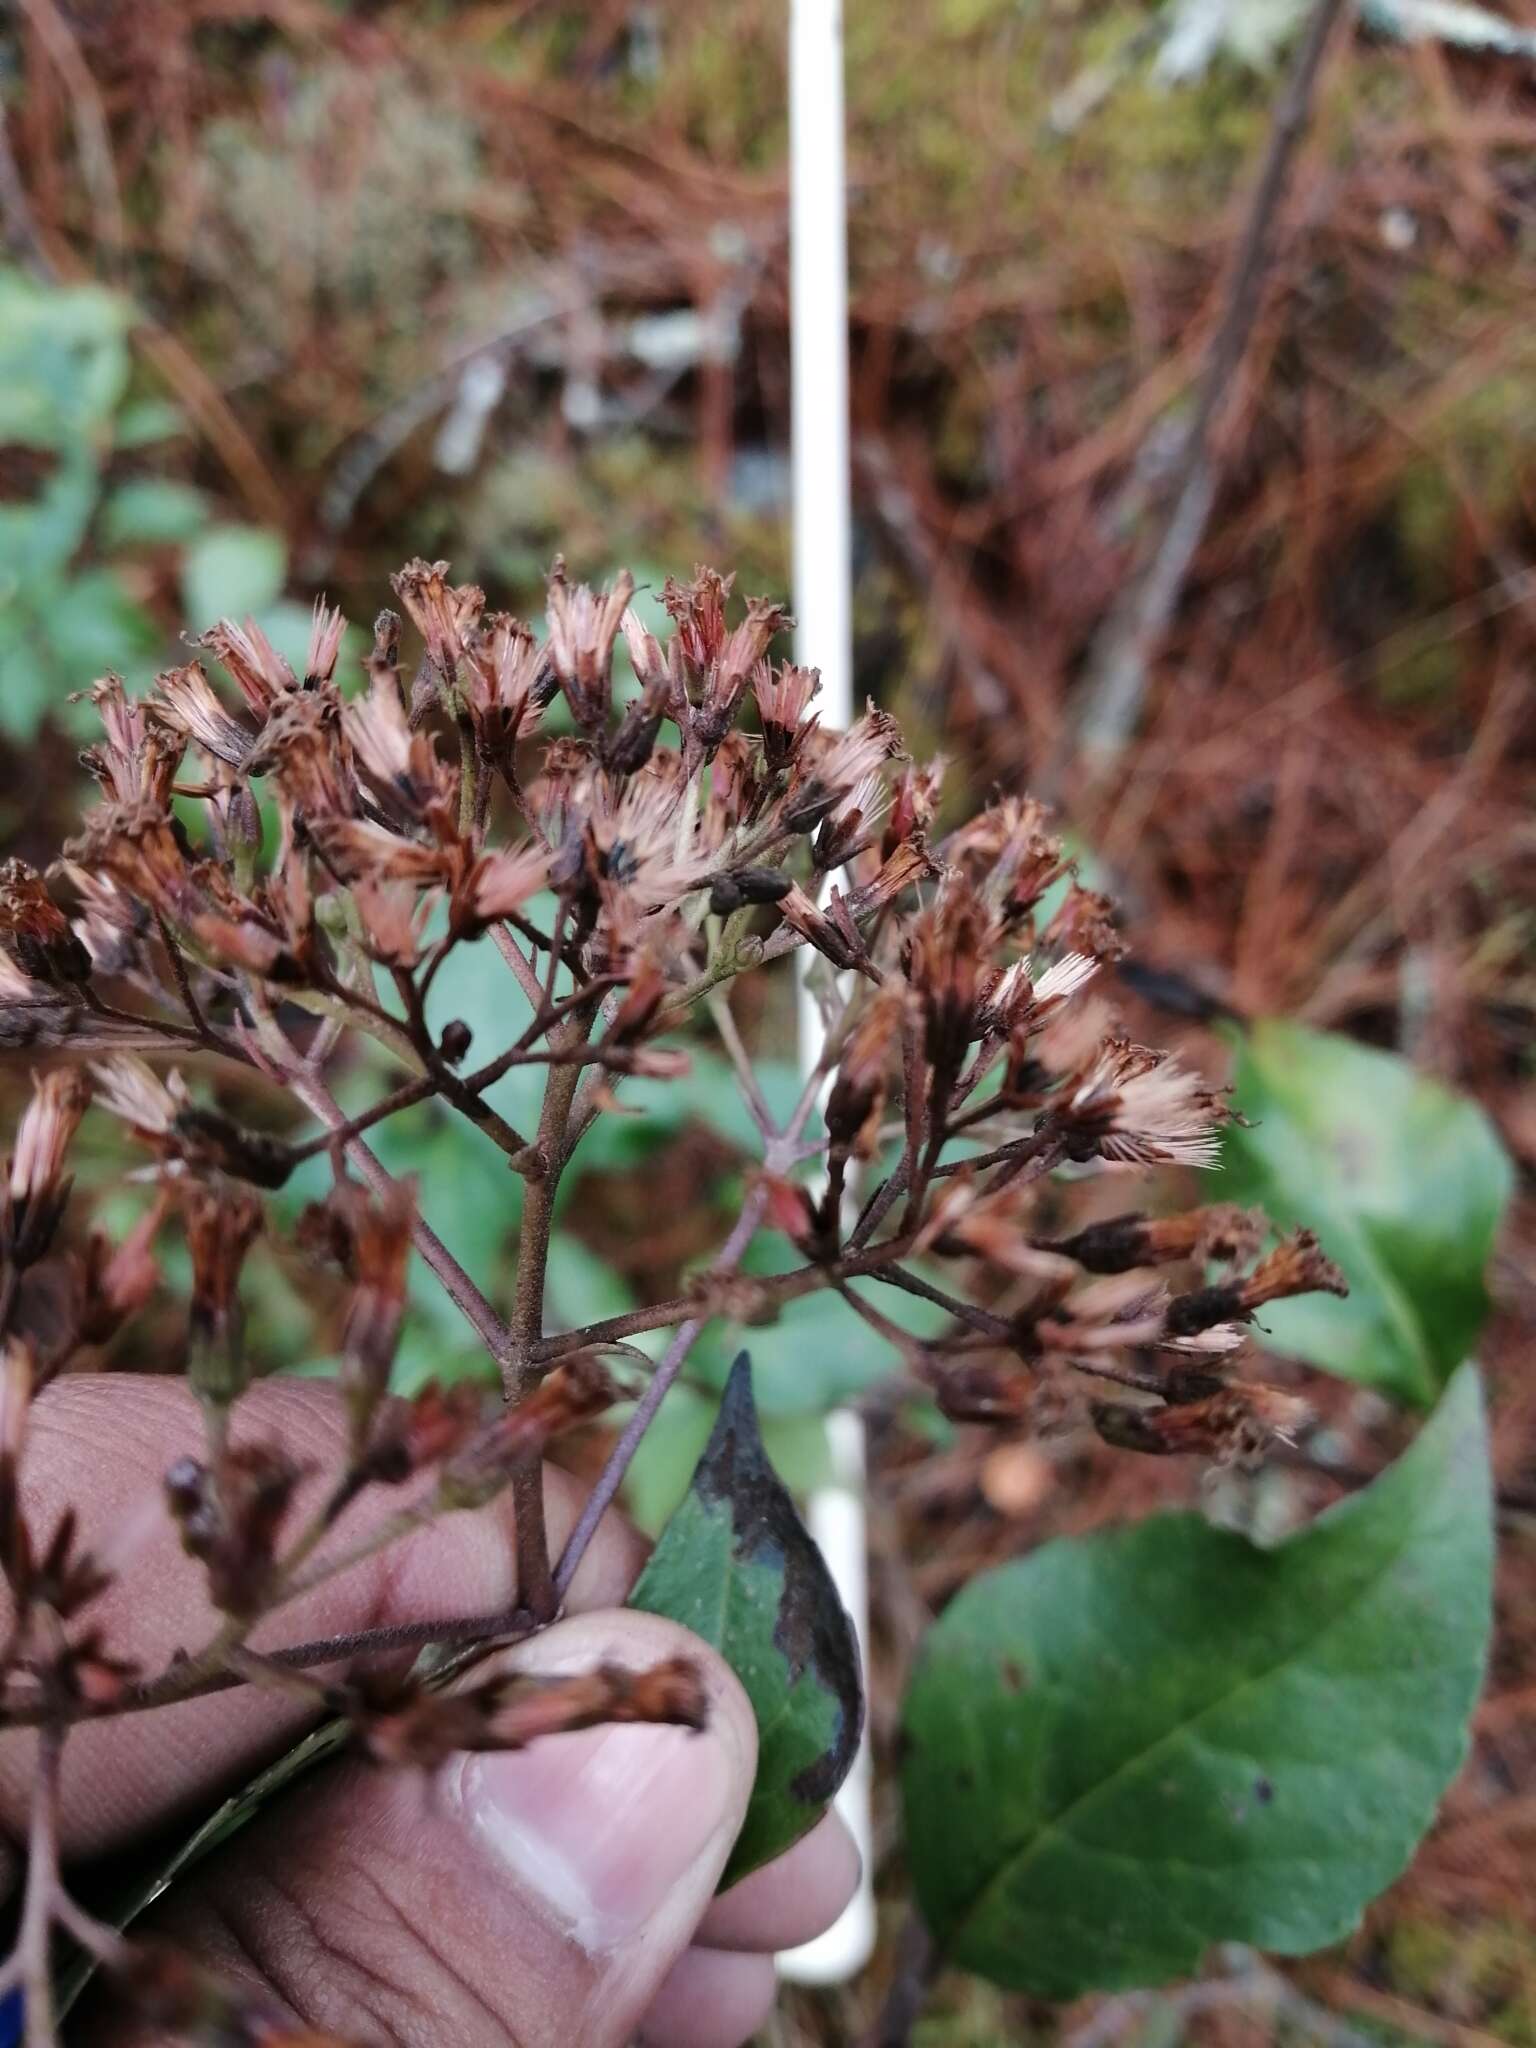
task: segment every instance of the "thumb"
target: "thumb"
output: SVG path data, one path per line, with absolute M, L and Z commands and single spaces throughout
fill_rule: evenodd
M 542 1738 L 526 1751 L 455 1757 L 433 1780 L 350 1761 L 298 1786 L 199 1872 L 202 1882 L 170 1900 L 151 1927 L 221 1973 L 278 1998 L 295 2019 L 353 2040 L 484 2048 L 616 2048 L 631 2038 L 709 1904 L 744 1813 L 755 1769 L 756 1733 L 750 1706 L 729 1668 L 685 1629 L 643 1613 L 606 1610 L 559 1623 L 508 1657 L 516 1668 L 555 1674 L 613 1662 L 635 1670 L 683 1654 L 698 1664 L 710 1702 L 704 1731 L 634 1723 Z M 105 2016 L 81 2038 L 118 2048 L 149 2039 Z

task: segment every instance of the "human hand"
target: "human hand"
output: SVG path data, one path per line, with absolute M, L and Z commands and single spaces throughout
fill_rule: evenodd
M 365 2043 L 614 2048 L 635 2036 L 657 2048 L 732 2048 L 755 2032 L 773 2002 L 773 1952 L 809 1938 L 835 1919 L 857 1882 L 857 1853 L 832 1815 L 776 1863 L 714 1897 L 751 1789 L 757 1744 L 751 1709 L 733 1674 L 709 1648 L 671 1622 L 620 1607 L 644 1555 L 640 1538 L 610 1515 L 584 1558 L 560 1623 L 504 1657 L 521 1669 L 553 1673 L 611 1662 L 637 1669 L 683 1653 L 698 1665 L 710 1704 L 705 1730 L 633 1724 L 542 1738 L 526 1751 L 456 1757 L 433 1778 L 347 1759 L 311 1774 L 208 1860 L 133 1931 L 168 1938 L 290 2020 Z M 123 1376 L 66 1376 L 38 1399 L 30 1420 L 25 1496 L 42 1530 L 75 1505 L 85 1546 L 122 1575 L 91 1609 L 111 1648 L 154 1671 L 215 1624 L 199 1567 L 183 1553 L 159 1500 L 165 1467 L 202 1441 L 197 1406 L 181 1381 Z M 74 1730 L 62 1764 L 61 1843 L 67 1862 L 102 1856 L 199 1809 L 293 1739 L 313 1712 L 302 1699 L 250 1685 Z M 481 1511 L 448 1516 L 298 1598 L 252 1639 L 258 1647 L 512 1607 L 516 1594 L 509 1508 L 504 1499 Z M 316 1468 L 316 1489 L 341 1463 L 341 1412 L 328 1390 L 291 1380 L 256 1387 L 239 1410 L 241 1434 L 275 1433 Z M 109 1988 L 99 1988 L 68 2036 L 93 2048 L 141 2048 L 173 2038 L 125 2014 Z M 20 1730 L 0 1737 L 0 1829 L 23 1839 L 36 1739 Z M 581 1504 L 575 1481 L 546 1473 L 547 1516 L 557 1546 Z M 0 1897 L 15 1887 L 19 1859 L 0 1843 Z

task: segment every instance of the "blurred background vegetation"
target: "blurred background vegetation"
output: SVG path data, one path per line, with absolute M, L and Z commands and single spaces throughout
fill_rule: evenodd
M 1536 2042 L 1536 1913 L 1523 1872 L 1536 1841 L 1536 1390 L 1519 1333 L 1536 1301 L 1532 1240 L 1536 541 L 1536 3 L 1433 10 L 1422 0 L 1370 0 L 1330 50 L 1257 320 L 1221 421 L 1217 507 L 1171 625 L 1115 730 L 1095 723 L 1094 636 L 1160 530 L 1177 449 L 1301 13 L 1292 0 L 930 0 L 848 6 L 858 684 L 950 757 L 954 815 L 997 786 L 1047 792 L 1136 943 L 1118 992 L 1134 1027 L 1229 1072 L 1232 1021 L 1288 1017 L 1244 1036 L 1230 1191 L 1319 1224 L 1357 1286 L 1319 1328 L 1277 1328 L 1282 1349 L 1348 1376 L 1328 1414 L 1342 1460 L 1402 1438 L 1389 1396 L 1427 1400 L 1484 1321 L 1483 1272 L 1515 1161 L 1518 1197 L 1495 1248 L 1481 1354 L 1493 1384 L 1507 1528 L 1498 1656 L 1473 1763 L 1421 1861 L 1346 1950 L 1226 1995 L 1115 2000 L 1057 2016 L 957 1983 L 919 2037 L 933 2048 L 1039 2038 L 1143 2048 L 1187 2038 Z M 649 591 L 701 559 L 740 570 L 739 587 L 786 594 L 788 470 L 784 8 L 768 1 L 15 0 L 0 24 L 0 838 L 44 863 L 79 809 L 77 691 L 110 666 L 139 686 L 218 613 L 253 614 L 291 652 L 322 590 L 365 629 L 402 558 L 443 555 L 502 604 L 537 615 L 552 554 L 594 579 L 625 563 Z M 777 1457 L 809 1483 L 828 1404 L 863 1392 L 875 1423 L 876 1742 L 886 1744 L 901 1671 L 928 1616 L 970 1572 L 1052 1534 L 1191 1494 L 1193 1477 L 1070 1439 L 1044 1446 L 928 1424 L 880 1400 L 881 1358 L 818 1296 L 751 1338 Z M 551 1273 L 551 1321 L 574 1323 L 667 1292 L 717 1242 L 753 1148 L 732 1081 L 702 1047 L 686 1086 L 625 1093 L 649 1118 L 608 1118 L 567 1190 Z M 386 1164 L 420 1173 L 431 1218 L 492 1292 L 505 1274 L 521 1185 L 478 1140 L 424 1109 L 380 1131 Z M 251 1328 L 269 1365 L 325 1369 L 335 1310 L 275 1247 L 252 1270 Z M 674 1399 L 631 1500 L 654 1527 L 689 1469 L 737 1332 L 722 1331 Z M 401 1362 L 406 1380 L 479 1368 L 451 1311 L 423 1285 Z M 860 1987 L 785 2001 L 779 2041 L 851 2040 L 868 2002 Z M 498 990 L 468 954 L 434 1000 L 492 1038 Z M 1228 1510 L 1282 1524 L 1312 1505 L 1298 1476 L 1275 1473 Z M 770 1095 L 791 1079 L 782 1017 L 751 1017 Z M 181 1340 L 168 1302 L 160 1356 Z

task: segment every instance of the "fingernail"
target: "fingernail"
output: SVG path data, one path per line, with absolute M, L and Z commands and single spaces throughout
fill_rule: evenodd
M 719 1734 L 663 1726 L 627 1725 L 548 1738 L 527 1751 L 465 1759 L 457 1788 L 463 1810 L 484 1849 L 590 1954 L 620 1946 L 658 1915 L 673 1892 L 713 1850 L 722 1863 L 729 1846 L 723 1835 L 737 1821 L 736 1767 Z

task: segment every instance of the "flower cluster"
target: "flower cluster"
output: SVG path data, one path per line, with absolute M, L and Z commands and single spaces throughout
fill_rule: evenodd
M 321 1577 L 426 1520 L 512 1493 L 521 1598 L 494 1633 L 525 1632 L 550 1618 L 634 1447 L 627 1432 L 562 1557 L 548 1555 L 537 1466 L 547 1444 L 627 1392 L 599 1361 L 648 1328 L 674 1330 L 641 1405 L 652 1410 L 711 1314 L 769 1316 L 802 1293 L 835 1288 L 951 1416 L 1032 1427 L 1065 1383 L 1119 1394 L 1076 1403 L 1076 1422 L 1133 1451 L 1252 1459 L 1301 1420 L 1300 1404 L 1249 1370 L 1246 1328 L 1268 1300 L 1343 1281 L 1305 1234 L 1267 1252 L 1262 1219 L 1222 1206 L 1072 1220 L 1074 1192 L 1144 1168 L 1209 1166 L 1225 1104 L 1195 1071 L 1126 1037 L 1099 987 L 1122 947 L 1107 900 L 1080 885 L 1039 804 L 1013 796 L 941 830 L 944 766 L 909 761 L 894 720 L 872 704 L 846 732 L 820 722 L 816 672 L 777 658 L 786 613 L 707 568 L 661 593 L 671 630 L 657 638 L 634 611 L 628 576 L 597 592 L 553 570 L 543 637 L 432 562 L 402 569 L 357 677 L 343 676 L 344 620 L 318 604 L 302 674 L 250 623 L 223 622 L 137 700 L 112 676 L 92 688 L 103 736 L 84 758 L 100 796 L 46 877 L 12 860 L 0 870 L 0 1042 L 39 1068 L 0 1199 L 0 1555 L 14 1615 L 0 1668 L 0 1720 L 65 1735 L 77 1719 L 230 1683 L 303 1683 L 295 1668 L 250 1652 L 251 1629 Z M 99 1352 L 160 1286 L 156 1244 L 175 1219 L 191 1253 L 185 1367 L 206 1421 L 206 1448 L 165 1473 L 165 1503 L 224 1620 L 215 1639 L 162 1672 L 136 1673 L 90 1620 L 110 1571 L 80 1551 L 72 1522 L 33 1529 L 21 1480 L 31 1403 L 51 1378 Z M 719 1034 L 763 1144 L 731 1237 L 684 1295 L 568 1332 L 544 1329 L 544 1272 L 555 1191 L 583 1132 L 624 1101 L 627 1076 L 677 1076 L 701 1027 Z M 341 1274 L 347 1293 L 337 1384 L 348 1448 L 343 1470 L 317 1475 L 283 1442 L 234 1421 L 249 1384 L 241 1272 L 295 1166 L 327 1157 L 332 1189 L 299 1220 L 298 1249 Z M 703 1703 L 687 1669 L 455 1692 L 384 1685 L 363 1659 L 346 1685 L 315 1689 L 380 1760 L 414 1764 L 607 1718 L 698 1719 Z M 366 1144 L 370 1127 L 429 1097 L 476 1123 L 525 1183 L 513 1300 L 487 1300 Z M 792 1115 L 771 1117 L 732 1013 L 734 981 L 810 955 L 825 1037 Z M 433 1386 L 406 1402 L 388 1391 L 413 1253 L 431 1266 L 502 1372 L 504 1400 Z M 92 1101 L 132 1137 L 149 1191 L 141 1219 L 120 1243 L 66 1230 L 69 1146 Z M 507 982 L 507 1028 L 497 1045 L 428 1025 L 427 998 L 446 958 L 465 945 Z M 316 1128 L 249 1130 L 216 1098 L 220 1071 L 267 1078 Z M 157 1956 L 110 1966 L 169 2005 L 223 1995 Z M 545 1072 L 538 1126 L 514 1129 L 486 1093 L 518 1064 Z M 769 1278 L 737 1270 L 759 1228 L 788 1235 L 801 1263 Z M 368 1040 L 372 1106 L 343 1116 L 330 1078 Z M 905 1292 L 948 1312 L 941 1334 L 917 1340 L 893 1309 Z M 343 1539 L 364 1495 L 399 1501 L 349 1548 Z M 620 641 L 634 689 L 615 693 Z M 461 1640 L 447 1616 L 429 1639 Z

